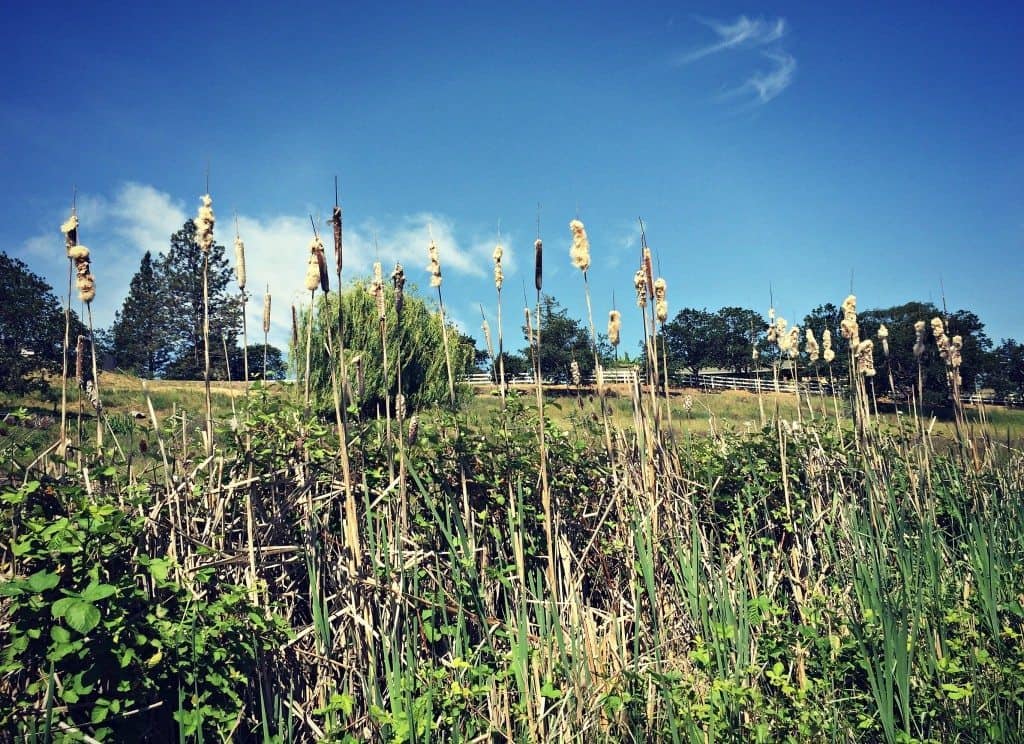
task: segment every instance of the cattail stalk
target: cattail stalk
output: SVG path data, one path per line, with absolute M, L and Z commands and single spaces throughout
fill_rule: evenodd
M 235 258 L 236 276 L 239 287 L 242 312 L 243 348 L 243 366 L 245 381 L 245 392 L 248 396 L 250 378 L 249 374 L 248 357 L 247 326 L 246 310 L 247 306 L 246 277 L 245 252 L 244 244 L 239 235 L 236 216 Z
M 69 356 L 71 309 L 71 302 L 73 275 L 73 261 L 70 254 L 71 248 L 77 244 L 77 233 L 78 221 L 75 204 L 73 203 L 71 215 L 67 221 L 61 225 L 61 230 L 65 237 L 65 243 L 68 260 L 68 290 L 67 301 L 65 305 L 65 329 L 63 350 L 62 394 L 61 407 L 60 442 L 58 452 L 62 457 L 65 453 L 68 441 L 67 432 L 67 387 Z
M 209 253 L 214 244 L 213 234 L 215 222 L 215 218 L 212 208 L 212 198 L 208 192 L 201 197 L 201 203 L 195 223 L 196 227 L 196 240 L 204 256 L 203 267 L 203 320 L 204 360 L 204 383 L 206 418 L 205 426 L 206 430 L 205 452 L 208 457 L 213 455 L 213 427 L 211 381 L 211 369 L 209 343 Z

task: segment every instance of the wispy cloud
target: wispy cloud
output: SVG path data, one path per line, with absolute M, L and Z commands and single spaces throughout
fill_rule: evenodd
M 730 23 L 707 19 L 697 19 L 712 30 L 717 37 L 716 41 L 677 57 L 674 62 L 677 66 L 688 64 L 713 55 L 731 50 L 760 48 L 762 56 L 774 63 L 770 70 L 752 73 L 741 85 L 731 88 L 718 97 L 720 101 L 748 97 L 751 104 L 763 104 L 777 97 L 792 83 L 797 67 L 796 58 L 781 48 L 780 40 L 787 34 L 788 26 L 784 18 L 769 20 L 762 18 L 750 18 L 744 15 Z
M 785 19 L 779 18 L 769 22 L 762 18 L 751 19 L 744 15 L 732 23 L 724 23 L 711 19 L 697 19 L 711 29 L 718 37 L 717 41 L 680 56 L 676 59 L 677 64 L 686 64 L 711 55 L 734 48 L 763 46 L 778 40 L 785 35 L 787 28 Z

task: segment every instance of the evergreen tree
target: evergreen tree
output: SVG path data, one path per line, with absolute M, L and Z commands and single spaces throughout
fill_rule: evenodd
M 582 376 L 594 374 L 594 358 L 589 330 L 577 319 L 569 317 L 567 312 L 553 296 L 543 295 L 540 307 L 541 319 L 540 340 L 541 374 L 543 379 L 559 382 L 568 382 L 571 378 L 571 364 L 574 359 L 578 363 Z M 531 351 L 528 346 L 520 353 L 529 360 L 532 356 Z M 522 329 L 525 336 L 527 330 L 524 325 Z
M 167 292 L 165 279 L 157 271 L 151 254 L 148 250 L 142 258 L 139 269 L 131 281 L 128 295 L 116 316 L 111 331 L 112 351 L 117 366 L 143 377 L 151 378 L 162 374 L 170 359 L 166 300 Z
M 192 220 L 187 220 L 182 229 L 172 235 L 169 252 L 160 257 L 158 268 L 165 286 L 163 299 L 167 320 L 166 344 L 171 359 L 166 369 L 166 376 L 175 379 L 201 379 L 205 370 L 203 332 L 203 275 L 204 255 L 196 240 L 196 226 Z M 224 347 L 225 341 L 230 353 L 235 348 L 240 320 L 239 300 L 229 292 L 232 273 L 223 245 L 215 244 L 209 252 L 208 285 L 211 377 L 217 379 L 226 377 Z
M 45 280 L 31 271 L 25 263 L 0 251 L 0 294 L 3 298 L 0 308 L 0 391 L 22 392 L 32 389 L 43 389 L 47 387 L 45 379 L 40 373 L 56 374 L 59 379 L 62 368 L 62 352 L 64 336 L 64 307 Z M 71 345 L 73 350 L 78 335 L 87 335 L 88 331 L 72 310 Z M 74 364 L 72 359 L 70 372 L 73 376 Z

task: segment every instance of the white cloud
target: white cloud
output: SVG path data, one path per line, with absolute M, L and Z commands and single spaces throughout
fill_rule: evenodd
M 676 58 L 676 64 L 685 64 L 733 48 L 761 46 L 777 41 L 785 35 L 787 28 L 786 19 L 780 18 L 768 22 L 762 18 L 751 19 L 743 15 L 730 24 L 710 19 L 697 19 L 710 28 L 719 37 L 717 41 Z
M 787 32 L 788 28 L 784 17 L 769 21 L 762 18 L 751 19 L 742 15 L 731 24 L 708 19 L 698 19 L 711 29 L 719 39 L 715 42 L 678 57 L 675 61 L 676 65 L 687 64 L 712 55 L 732 49 L 769 47 L 761 52 L 763 56 L 773 62 L 771 70 L 755 72 L 740 85 L 719 96 L 719 100 L 727 100 L 747 96 L 753 104 L 763 104 L 777 97 L 792 83 L 797 65 L 795 58 L 780 48 L 779 42 Z

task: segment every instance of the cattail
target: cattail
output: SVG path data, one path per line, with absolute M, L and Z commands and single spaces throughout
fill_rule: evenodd
M 819 346 L 814 336 L 812 328 L 807 328 L 805 333 L 806 339 L 805 347 L 809 357 L 809 359 L 812 363 L 818 361 L 819 355 Z
M 931 329 L 942 359 L 949 363 L 949 341 L 945 329 L 945 325 L 941 318 L 936 317 L 931 320 Z
M 525 321 L 526 339 L 529 346 L 534 347 L 536 340 L 536 336 L 533 329 L 532 322 L 532 315 L 529 308 L 525 306 L 524 311 Z
M 687 413 L 688 413 L 692 410 L 694 401 L 691 395 L 687 395 L 683 397 L 682 406 Z
M 769 323 L 770 323 L 774 322 L 776 314 L 775 311 L 774 307 L 770 307 L 768 313 L 768 317 Z
M 919 361 L 925 350 L 925 339 L 926 323 L 922 319 L 915 322 L 914 326 L 916 338 L 913 348 L 913 353 L 916 359 Z
M 66 249 L 70 258 L 70 252 L 73 247 L 77 245 L 77 229 L 79 222 L 76 214 L 72 213 L 66 222 L 61 225 L 61 231 L 65 236 Z
M 822 333 L 822 356 L 824 361 L 830 364 L 835 358 L 835 353 L 832 347 L 832 339 L 830 331 L 828 329 L 824 329 Z
M 382 267 L 380 262 L 375 262 L 373 266 L 373 279 L 371 285 L 371 292 L 375 300 L 379 320 L 384 321 L 386 317 L 386 307 L 383 280 L 382 279 Z
M 271 308 L 271 296 L 269 292 L 264 295 L 263 308 L 263 315 L 262 320 L 263 330 L 266 335 L 270 330 Z
M 496 289 L 500 291 L 503 284 L 503 273 L 502 264 L 503 248 L 499 242 L 496 246 L 493 252 L 494 268 L 494 280 Z
M 573 385 L 577 387 L 581 386 L 581 374 L 579 364 L 574 358 L 570 365 L 570 372 Z
M 636 294 L 636 303 L 639 308 L 646 308 L 648 295 L 644 269 L 640 267 L 634 275 L 634 283 Z
M 305 286 L 308 291 L 313 292 L 320 286 L 320 272 L 318 259 L 315 253 L 311 253 L 307 263 L 307 269 L 305 279 Z
M 537 238 L 535 241 L 535 287 L 538 293 L 542 290 L 543 246 L 541 239 Z
M 395 398 L 395 410 L 397 421 L 404 421 L 406 414 L 406 399 L 403 393 L 398 393 Z
M 885 324 L 881 324 L 877 332 L 877 337 L 880 341 L 882 345 L 884 355 L 888 358 L 889 352 L 889 348 L 888 341 L 889 333 Z
M 75 245 L 68 250 L 69 257 L 73 260 L 76 272 L 76 284 L 80 300 L 86 303 L 91 303 L 95 296 L 95 280 L 91 272 L 90 251 L 85 246 Z
M 333 229 L 334 245 L 336 260 L 336 273 L 340 276 L 342 269 L 342 211 L 339 205 L 335 205 L 333 209 L 331 221 Z
M 494 352 L 490 327 L 488 322 L 485 317 L 482 322 L 482 329 L 488 354 L 493 359 L 494 357 Z
M 579 219 L 574 219 L 568 224 L 572 233 L 572 244 L 570 252 L 572 263 L 579 269 L 585 273 L 590 267 L 590 247 L 588 238 L 583 224 Z
M 362 355 L 355 357 L 354 364 L 356 372 L 357 388 L 357 395 L 360 401 L 363 399 L 365 392 L 365 375 Z
M 798 327 L 794 326 L 790 331 L 788 341 L 787 350 L 791 359 L 796 358 L 799 352 L 800 332 Z
M 208 194 L 201 196 L 201 202 L 195 222 L 196 230 L 196 241 L 202 251 L 207 254 L 212 247 L 214 242 L 213 236 L 215 221 L 215 217 L 212 208 L 212 197 Z
M 294 349 L 298 350 L 298 326 L 296 309 L 294 304 L 291 305 L 292 329 L 292 344 Z
M 78 334 L 76 346 L 76 360 L 75 377 L 80 387 L 84 389 L 85 384 L 84 369 L 85 343 L 86 337 Z
M 311 244 L 311 250 L 315 256 L 317 261 L 319 284 L 324 293 L 329 292 L 329 277 L 323 242 L 318 235 L 314 235 L 314 238 Z
M 438 248 L 432 239 L 428 249 L 429 261 L 428 271 L 431 275 L 430 284 L 431 287 L 440 287 L 442 282 L 441 268 L 439 260 Z
M 752 348 L 752 354 L 751 356 L 752 360 L 756 362 L 759 358 L 759 351 L 756 345 L 755 344 Z
M 659 277 L 654 283 L 655 311 L 657 320 L 661 323 L 665 323 L 668 316 L 667 293 L 667 284 L 665 280 Z
M 240 289 L 244 291 L 246 283 L 245 247 L 241 238 L 236 236 L 234 243 L 235 255 L 236 262 L 235 265 L 237 281 Z
M 856 349 L 856 360 L 857 372 L 867 377 L 874 377 L 875 371 L 873 356 L 873 343 L 869 338 L 859 343 Z
M 963 346 L 962 336 L 958 335 L 954 335 L 950 341 L 949 350 L 949 363 L 952 368 L 957 369 L 961 366 L 962 358 L 961 353 Z
M 404 270 L 401 264 L 396 262 L 395 268 L 391 276 L 393 286 L 395 294 L 395 306 L 396 314 L 400 320 L 404 302 L 404 291 L 405 277 Z
M 767 328 L 767 339 L 769 343 L 776 343 L 778 338 L 776 327 L 774 322 L 770 322 Z
M 617 347 L 620 342 L 621 318 L 620 312 L 616 310 L 611 310 L 609 313 L 608 328 L 608 335 L 609 341 L 612 345 Z
M 654 290 L 653 265 L 651 250 L 647 247 L 643 247 L 642 265 L 644 270 L 646 286 L 648 296 L 653 296 Z
M 410 419 L 407 437 L 407 442 L 409 446 L 415 445 L 418 436 L 419 422 L 418 415 L 414 414 Z
M 848 339 L 851 343 L 851 348 L 856 348 L 859 341 L 859 327 L 857 319 L 856 306 L 856 297 L 851 294 L 842 303 L 843 320 L 841 322 L 841 332 L 844 338 Z

